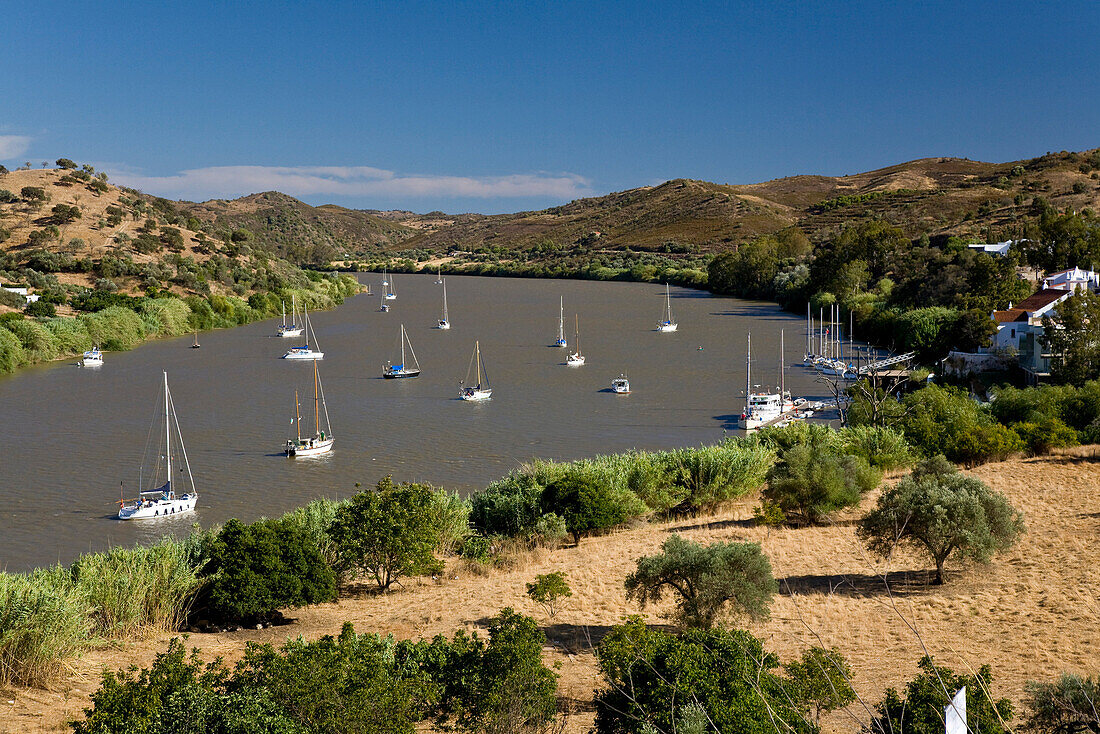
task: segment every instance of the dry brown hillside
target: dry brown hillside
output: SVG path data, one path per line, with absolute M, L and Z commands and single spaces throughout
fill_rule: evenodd
M 1100 667 L 1100 518 L 1094 490 L 1100 483 L 1100 462 L 1081 449 L 1071 456 L 1013 460 L 984 466 L 974 471 L 1024 512 L 1027 530 L 1018 546 L 986 567 L 950 567 L 946 586 L 926 586 L 926 561 L 903 555 L 881 564 L 867 557 L 846 518 L 829 527 L 766 531 L 751 522 L 751 499 L 716 516 L 648 525 L 582 541 L 580 545 L 522 559 L 516 568 L 480 577 L 455 568 L 442 583 L 415 583 L 385 596 L 366 596 L 291 612 L 297 619 L 288 627 L 230 633 L 193 635 L 189 641 L 207 656 L 238 656 L 247 640 L 281 642 L 289 636 L 335 634 L 347 619 L 359 630 L 413 637 L 452 633 L 456 628 L 484 629 L 487 618 L 509 605 L 540 620 L 550 642 L 544 654 L 561 668 L 560 692 L 577 708 L 566 730 L 585 733 L 592 723 L 592 691 L 600 684 L 590 644 L 625 616 L 640 611 L 625 600 L 622 583 L 638 556 L 652 553 L 674 531 L 699 542 L 759 540 L 783 586 L 768 622 L 749 627 L 785 660 L 811 645 L 837 646 L 853 667 L 855 687 L 866 704 L 876 703 L 886 686 L 900 686 L 916 673 L 916 661 L 927 652 L 940 663 L 961 670 L 992 664 L 995 692 L 1021 702 L 1026 680 L 1054 678 L 1064 671 L 1096 674 Z M 60 732 L 66 719 L 78 714 L 97 685 L 100 669 L 149 664 L 168 639 L 162 636 L 87 656 L 51 691 L 20 689 L 5 691 L 0 702 L 0 730 L 11 732 Z M 538 573 L 565 570 L 575 594 L 552 622 L 524 594 L 524 585 Z M 823 721 L 824 731 L 856 732 L 869 714 L 858 704 Z M 646 615 L 652 623 L 663 623 L 661 608 L 649 608 Z

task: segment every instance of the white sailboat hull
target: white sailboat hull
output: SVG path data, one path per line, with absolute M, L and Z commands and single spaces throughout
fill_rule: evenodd
M 677 323 L 666 322 L 662 322 L 657 324 L 657 332 L 668 333 L 677 331 L 678 325 Z
M 447 330 L 451 328 L 449 321 L 439 320 L 437 323 L 437 328 L 441 330 Z
M 460 399 L 467 401 L 481 401 L 490 399 L 492 394 L 492 388 L 479 388 L 464 388 L 460 394 Z
M 83 367 L 101 367 L 104 363 L 101 357 L 97 358 L 83 358 L 81 362 Z
M 387 300 L 396 300 L 397 296 L 395 294 L 389 293 L 391 294 L 387 294 L 383 297 Z
M 195 510 L 198 494 L 186 494 L 178 497 L 142 501 L 121 507 L 118 514 L 119 519 L 126 520 L 157 519 Z
M 585 364 L 585 356 L 576 354 L 572 354 L 568 356 L 566 364 L 569 366 L 581 366 Z
M 313 439 L 303 439 L 297 442 L 292 441 L 288 441 L 285 451 L 287 458 L 314 456 L 328 453 L 333 450 L 334 438 L 328 437 L 323 439 L 314 437 Z
M 567 341 L 564 339 L 561 339 L 557 340 L 554 346 L 561 348 L 566 348 L 567 346 Z
M 282 358 L 290 360 L 322 360 L 325 353 L 305 348 L 293 348 L 285 353 Z
M 289 338 L 301 336 L 304 328 L 295 326 L 283 326 L 278 328 L 278 336 L 284 338 Z

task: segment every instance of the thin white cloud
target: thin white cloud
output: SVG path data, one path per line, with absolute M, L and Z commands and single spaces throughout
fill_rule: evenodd
M 151 176 L 120 169 L 107 169 L 112 181 L 158 195 L 193 199 L 230 198 L 274 189 L 294 196 L 334 196 L 396 198 L 483 198 L 546 197 L 569 199 L 590 194 L 589 181 L 577 175 L 540 173 L 477 177 L 406 174 L 365 166 L 305 166 L 289 167 L 267 166 L 217 166 L 182 171 L 169 176 Z
M 20 135 L 0 135 L 0 160 L 8 160 L 16 158 L 22 155 L 30 145 L 31 137 Z

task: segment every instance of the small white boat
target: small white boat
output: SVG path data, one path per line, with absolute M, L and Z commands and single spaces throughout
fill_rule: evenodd
M 169 389 L 166 372 L 164 372 L 165 448 L 165 483 L 151 490 L 141 491 L 139 482 L 139 497 L 132 500 L 120 499 L 118 517 L 122 520 L 156 519 L 177 515 L 195 510 L 198 495 L 194 488 L 194 483 Z M 180 468 L 181 482 L 184 476 L 191 489 L 188 493 L 178 494 L 174 491 L 172 458 L 173 426 L 184 464 Z M 159 454 L 151 482 L 155 485 L 159 478 L 160 458 Z
M 777 425 L 781 418 L 787 421 L 795 420 L 799 417 L 796 411 L 797 406 L 789 391 L 785 391 L 783 334 L 781 330 L 779 385 L 778 392 L 774 393 L 759 391 L 755 392 L 751 391 L 751 334 L 747 336 L 748 344 L 746 370 L 746 406 L 738 426 L 750 432 L 766 425 Z
M 579 316 L 575 315 L 576 322 L 575 327 L 575 339 L 576 351 L 569 354 L 565 363 L 569 366 L 580 366 L 585 364 L 585 358 L 581 351 L 579 344 Z
M 437 320 L 437 328 L 441 330 L 447 330 L 451 328 L 448 315 L 448 310 L 446 288 L 445 279 L 440 281 L 442 283 L 443 287 L 442 313 L 441 318 Z
M 103 365 L 103 357 L 97 345 L 91 350 L 83 352 L 81 361 L 81 365 L 85 367 L 98 367 Z
M 564 334 L 564 324 L 563 317 L 564 313 L 563 302 L 563 297 L 559 297 L 559 323 L 558 336 L 555 342 L 554 346 L 561 348 L 567 347 L 567 341 Z
M 379 311 L 384 312 L 388 312 L 390 308 L 389 304 L 385 303 L 385 296 L 383 295 L 381 299 Z
M 316 343 L 315 333 L 313 333 L 314 345 L 310 346 L 309 336 L 312 332 L 312 328 L 309 321 L 307 312 L 303 308 L 304 320 L 304 327 L 305 341 L 303 345 L 299 347 L 293 347 L 282 356 L 283 359 L 296 360 L 319 360 L 324 358 L 324 352 L 315 349 Z
M 625 373 L 621 373 L 619 377 L 612 380 L 611 385 L 612 391 L 617 394 L 629 394 L 631 390 L 629 381 Z
M 291 322 L 288 324 L 286 320 L 285 307 L 285 301 L 282 302 L 282 323 L 277 329 L 277 336 L 284 338 L 289 338 L 301 336 L 303 332 L 303 327 L 296 324 L 296 309 L 295 296 L 292 292 L 292 315 Z
M 436 284 L 443 284 L 444 280 L 441 275 L 441 266 L 437 268 L 437 277 Z
M 480 355 L 479 342 L 475 341 L 475 348 L 466 378 L 460 385 L 460 399 L 467 401 L 481 401 L 490 399 L 493 391 L 489 385 L 487 374 L 483 377 L 482 361 Z M 476 364 L 476 383 L 472 385 L 467 385 L 471 371 Z
M 383 287 L 383 292 L 385 292 L 385 286 L 389 285 L 387 274 L 387 270 L 384 266 L 383 273 L 383 278 L 381 284 Z
M 678 323 L 673 320 L 671 312 L 670 292 L 668 284 L 666 282 L 666 312 L 664 320 L 657 323 L 657 331 L 666 333 L 677 331 Z
M 385 280 L 383 282 L 383 296 L 384 300 L 394 300 L 397 298 L 392 284 Z
M 315 410 L 315 433 L 313 437 L 302 438 L 300 430 L 300 407 L 297 390 L 295 392 L 295 416 L 296 438 L 287 440 L 284 451 L 287 458 L 313 456 L 330 452 L 334 444 L 329 417 L 317 366 L 315 360 L 314 364 Z M 322 431 L 320 427 L 319 416 L 322 409 L 325 414 L 327 431 Z
M 401 355 L 401 361 L 396 365 L 390 362 L 383 366 L 383 378 L 388 379 L 415 378 L 420 376 L 421 370 L 403 325 L 403 323 L 400 328 L 400 334 L 399 338 Z M 407 342 L 413 361 L 413 365 L 408 365 L 406 359 L 405 347 Z

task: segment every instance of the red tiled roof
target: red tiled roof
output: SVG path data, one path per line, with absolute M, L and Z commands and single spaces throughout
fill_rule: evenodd
M 1041 289 L 1016 305 L 1014 309 L 1022 309 L 1030 312 L 1038 310 L 1067 296 L 1069 291 L 1058 289 Z
M 994 320 L 998 323 L 1004 323 L 1027 320 L 1027 313 L 1024 309 L 1014 308 L 1008 310 L 994 311 L 992 315 Z

